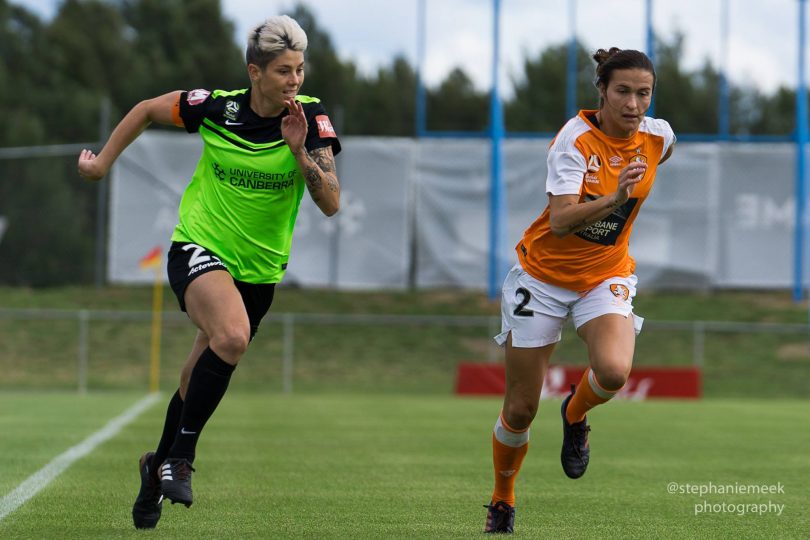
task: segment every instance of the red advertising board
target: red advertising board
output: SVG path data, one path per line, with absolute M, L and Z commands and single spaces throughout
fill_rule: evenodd
M 621 398 L 639 400 L 650 398 L 678 398 L 695 399 L 701 397 L 701 370 L 696 367 L 639 367 L 633 369 L 627 382 L 617 396 Z M 479 363 L 465 362 L 458 365 L 455 393 L 462 395 L 503 395 L 505 388 L 505 376 L 504 365 L 500 363 Z M 568 395 L 571 383 L 578 384 L 585 368 L 573 366 L 550 366 L 545 379 L 541 398 L 559 398 Z

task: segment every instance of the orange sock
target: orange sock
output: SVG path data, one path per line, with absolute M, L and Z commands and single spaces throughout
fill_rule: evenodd
M 495 486 L 492 497 L 491 502 L 503 501 L 511 506 L 515 506 L 515 498 L 514 487 L 516 478 L 528 449 L 529 429 L 515 430 L 509 427 L 501 414 L 498 419 L 493 430 L 492 440 L 493 454 L 493 461 L 495 473 Z
M 566 409 L 566 419 L 571 424 L 580 422 L 584 419 L 587 412 L 594 407 L 610 400 L 621 388 L 613 390 L 607 390 L 600 386 L 595 376 L 589 367 L 583 374 L 579 384 L 576 388 L 575 393 L 569 402 Z

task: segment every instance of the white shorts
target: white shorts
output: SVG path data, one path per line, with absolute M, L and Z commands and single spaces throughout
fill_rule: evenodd
M 632 300 L 635 295 L 637 279 L 636 275 L 610 278 L 602 282 L 584 295 L 540 281 L 526 273 L 519 263 L 511 269 L 504 282 L 501 301 L 502 321 L 501 333 L 494 338 L 499 345 L 504 345 L 508 335 L 512 332 L 512 346 L 522 348 L 540 347 L 560 341 L 563 325 L 570 314 L 577 329 L 588 321 L 605 314 L 619 314 L 625 316 L 633 316 L 636 335 L 641 331 L 643 319 L 633 313 Z

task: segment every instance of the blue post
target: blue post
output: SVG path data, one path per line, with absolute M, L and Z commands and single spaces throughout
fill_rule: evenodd
M 803 298 L 805 258 L 806 214 L 806 183 L 805 144 L 807 140 L 808 129 L 807 108 L 807 93 L 805 77 L 805 0 L 799 0 L 799 13 L 798 74 L 796 98 L 796 176 L 795 187 L 796 205 L 794 245 L 794 286 L 793 297 L 795 301 L 799 301 Z
M 655 39 L 653 25 L 653 0 L 646 0 L 646 41 L 647 55 L 654 64 L 655 62 Z M 655 99 L 654 95 L 646 115 L 652 117 L 654 116 L 655 108 Z
M 504 189 L 502 166 L 502 152 L 501 145 L 504 133 L 503 113 L 499 95 L 499 52 L 500 0 L 493 0 L 493 45 L 492 84 L 490 106 L 491 171 L 490 217 L 489 273 L 488 286 L 488 295 L 490 299 L 495 299 L 499 291 L 502 279 L 499 254 L 504 229 L 503 225 L 505 212 Z
M 718 117 L 718 133 L 721 140 L 728 140 L 730 132 L 729 103 L 730 98 L 727 77 L 729 27 L 729 5 L 728 0 L 722 0 L 720 17 L 721 17 L 720 25 L 721 55 L 719 73 Z
M 570 35 L 567 54 L 567 75 L 566 79 L 567 83 L 566 90 L 566 118 L 570 118 L 576 115 L 577 79 L 577 57 L 576 14 L 576 0 L 569 0 L 569 15 Z
M 417 7 L 418 11 L 417 18 L 417 55 L 416 88 L 415 133 L 416 137 L 423 137 L 427 130 L 426 121 L 426 93 L 423 78 L 423 72 L 425 64 L 426 36 L 426 0 L 419 0 Z

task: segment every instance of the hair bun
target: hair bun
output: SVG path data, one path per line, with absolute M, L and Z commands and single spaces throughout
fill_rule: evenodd
M 611 57 L 620 52 L 622 50 L 616 47 L 612 47 L 608 50 L 602 49 L 598 49 L 592 57 L 594 61 L 596 61 L 597 65 L 601 65 Z

